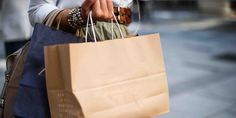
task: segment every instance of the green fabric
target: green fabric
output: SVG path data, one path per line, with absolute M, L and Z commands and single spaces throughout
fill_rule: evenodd
M 95 26 L 95 34 L 98 41 L 100 41 L 112 39 L 112 23 L 104 22 L 100 22 L 98 21 Z M 114 35 L 113 33 L 114 39 L 120 38 L 122 37 L 118 28 L 117 24 L 115 22 L 113 23 Z M 122 32 L 125 38 L 126 37 L 129 35 L 129 34 L 127 26 L 120 24 L 120 27 Z M 83 29 L 79 32 L 79 36 L 81 37 L 85 37 L 85 34 L 86 28 L 81 28 Z M 88 32 L 88 38 L 93 38 L 93 33 L 91 27 L 89 27 Z

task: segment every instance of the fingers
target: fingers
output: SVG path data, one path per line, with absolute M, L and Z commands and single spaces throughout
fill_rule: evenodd
M 95 19 L 97 20 L 101 20 L 101 19 L 103 16 L 103 9 L 102 11 L 100 4 L 101 6 L 100 1 L 101 0 L 96 0 L 95 4 L 94 4 L 92 9 L 93 17 L 97 18 Z
M 93 6 L 97 0 L 85 0 L 81 6 L 82 10 L 82 14 L 84 18 L 86 18 L 93 7 Z
M 113 5 L 112 0 L 107 0 L 108 14 L 110 15 L 108 16 L 110 19 L 114 17 L 113 16 L 112 14 L 114 10 L 113 9 Z
M 92 10 L 93 16 L 94 18 L 95 16 L 96 20 L 106 21 L 111 19 L 112 18 L 113 6 L 112 0 L 85 0 L 83 4 L 82 5 L 82 13 L 83 11 L 82 15 L 83 13 L 86 18 L 90 10 Z
M 101 9 L 103 12 L 103 18 L 106 19 L 109 17 L 108 7 L 107 4 L 107 0 L 100 0 L 100 3 Z

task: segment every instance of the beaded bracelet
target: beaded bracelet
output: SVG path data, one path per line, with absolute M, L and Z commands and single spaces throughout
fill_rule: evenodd
M 81 7 L 77 8 L 75 8 L 71 9 L 71 10 L 68 15 L 68 23 L 70 26 L 71 27 L 75 29 L 82 26 L 85 22 L 84 21 L 81 14 L 83 14 L 81 12 L 81 10 L 82 12 Z

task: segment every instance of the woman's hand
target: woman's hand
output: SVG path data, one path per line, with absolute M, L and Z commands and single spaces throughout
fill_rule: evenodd
M 85 19 L 87 19 L 87 17 L 90 11 L 92 11 L 93 18 L 95 18 L 95 20 L 104 21 L 110 21 L 113 17 L 112 13 L 113 11 L 113 5 L 112 0 L 85 0 L 81 7 L 82 7 L 82 17 Z M 62 15 L 61 19 L 61 23 L 60 28 L 65 31 L 73 33 L 75 32 L 75 30 L 71 28 L 71 27 L 68 22 L 68 15 L 70 11 L 70 9 L 66 9 L 60 14 Z M 59 15 L 57 16 L 53 24 L 54 27 L 56 27 L 60 19 Z
M 85 0 L 81 7 L 82 7 L 82 13 L 84 18 L 88 18 L 87 17 L 90 11 L 92 11 L 93 18 L 95 18 L 97 20 L 101 21 L 105 21 L 109 20 L 114 16 L 112 15 L 113 9 L 113 5 L 112 0 Z

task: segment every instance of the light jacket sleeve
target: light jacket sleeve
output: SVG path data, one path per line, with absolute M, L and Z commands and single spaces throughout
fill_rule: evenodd
M 56 0 L 30 0 L 29 11 L 28 9 L 29 19 L 31 24 L 33 27 L 35 23 L 43 23 L 44 20 L 48 14 L 52 11 L 56 9 L 58 9 L 58 7 L 56 7 Z

